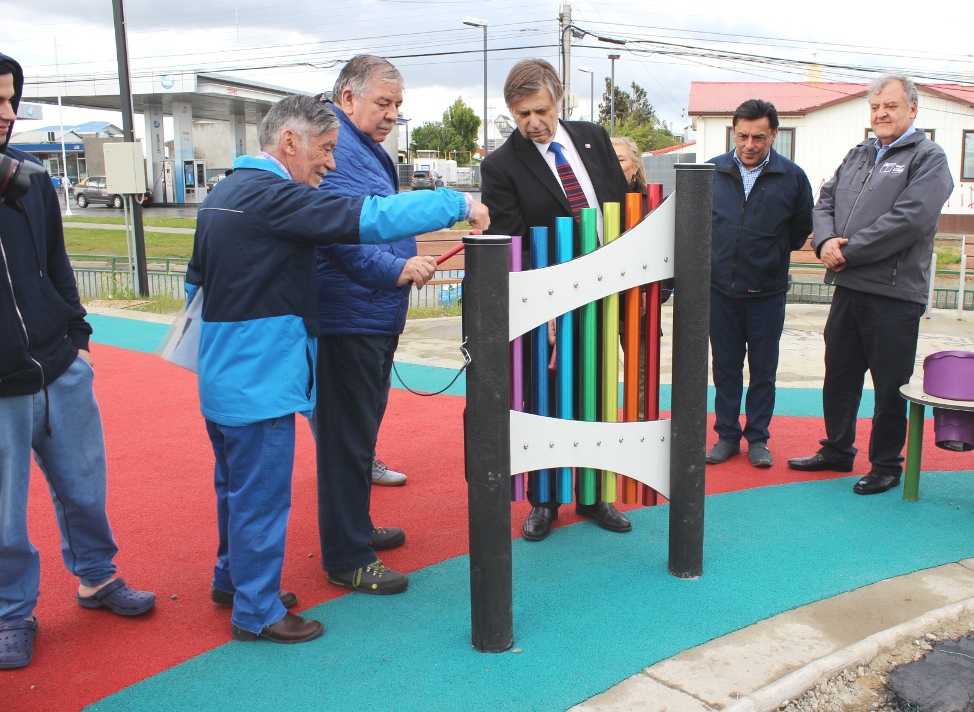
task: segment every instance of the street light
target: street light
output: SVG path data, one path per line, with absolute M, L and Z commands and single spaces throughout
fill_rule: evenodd
M 621 55 L 615 54 L 609 54 L 608 57 L 611 62 L 610 109 L 610 136 L 615 136 L 615 91 L 614 68 L 615 60 L 619 59 Z
M 480 27 L 483 29 L 484 47 L 484 58 L 483 60 L 484 68 L 484 158 L 486 158 L 488 150 L 488 118 L 487 95 L 487 33 L 488 21 L 474 17 L 468 16 L 462 19 L 463 24 L 474 27 Z
M 586 66 L 578 66 L 577 69 L 581 72 L 590 74 L 590 121 L 595 122 L 594 113 L 594 69 Z

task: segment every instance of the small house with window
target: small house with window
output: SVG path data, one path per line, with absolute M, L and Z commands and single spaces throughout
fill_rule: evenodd
M 801 166 L 809 177 L 816 199 L 820 188 L 832 175 L 850 148 L 871 135 L 865 83 L 810 82 L 692 82 L 688 108 L 696 135 L 698 160 L 704 161 L 733 149 L 732 119 L 735 108 L 748 99 L 757 98 L 772 102 L 779 113 L 779 126 L 775 149 Z M 974 233 L 974 87 L 951 84 L 918 84 L 919 103 L 916 125 L 944 149 L 956 187 L 942 212 L 940 226 L 941 232 Z

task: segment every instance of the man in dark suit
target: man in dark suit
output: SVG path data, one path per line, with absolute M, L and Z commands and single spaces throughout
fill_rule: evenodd
M 543 59 L 527 59 L 517 63 L 508 76 L 504 89 L 505 101 L 518 128 L 498 150 L 486 157 L 482 165 L 482 201 L 489 207 L 492 219 L 490 234 L 523 236 L 527 246 L 530 227 L 548 227 L 550 255 L 554 255 L 555 218 L 576 217 L 581 206 L 599 209 L 598 221 L 600 244 L 602 225 L 601 205 L 606 202 L 624 202 L 627 183 L 607 132 L 595 123 L 559 121 L 559 109 L 564 91 L 555 69 Z M 533 508 L 523 526 L 524 539 L 539 542 L 549 534 L 552 522 L 557 518 L 558 504 L 555 500 L 539 501 L 529 486 L 528 496 Z M 576 504 L 576 512 L 610 531 L 629 532 L 632 524 L 611 503 L 599 501 L 591 505 Z M 576 229 L 576 254 L 580 254 Z M 531 264 L 527 253 L 523 264 Z

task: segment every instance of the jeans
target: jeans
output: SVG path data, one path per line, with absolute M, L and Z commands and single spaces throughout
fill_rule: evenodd
M 786 294 L 749 298 L 732 298 L 711 288 L 710 305 L 710 333 L 713 375 L 716 393 L 714 430 L 720 438 L 738 443 L 742 436 L 750 443 L 765 442 L 770 438 L 769 427 L 774 408 L 776 393 L 775 381 L 779 357 L 779 346 L 784 323 Z M 739 421 L 743 389 L 743 368 L 746 353 L 749 370 L 749 382 L 745 405 L 746 420 L 743 430 Z
M 823 390 L 823 406 L 827 437 L 820 441 L 822 454 L 830 460 L 851 463 L 858 451 L 854 446 L 857 417 L 866 371 L 870 371 L 874 386 L 875 405 L 869 448 L 869 457 L 873 472 L 895 475 L 901 474 L 907 427 L 907 404 L 898 389 L 909 381 L 914 369 L 920 320 L 924 310 L 924 304 L 836 287 L 824 332 L 826 369 Z
M 38 552 L 28 539 L 27 514 L 31 450 L 48 483 L 61 535 L 62 557 L 67 568 L 86 586 L 97 586 L 111 579 L 117 570 L 113 562 L 117 549 L 106 513 L 107 470 L 101 415 L 93 391 L 93 369 L 80 357 L 44 391 L 31 395 L 0 398 L 0 569 L 0 622 L 31 617 L 39 594 L 40 563 Z
M 214 481 L 217 498 L 219 541 L 212 585 L 215 589 L 234 594 L 232 623 L 242 629 L 256 633 L 284 618 L 286 610 L 279 600 L 286 534 L 291 504 L 291 487 L 295 442 L 295 418 L 293 414 L 242 426 L 226 426 L 207 420 L 206 425 L 216 460 Z

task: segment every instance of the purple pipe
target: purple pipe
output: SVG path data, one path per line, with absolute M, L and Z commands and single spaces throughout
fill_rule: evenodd
M 511 408 L 516 411 L 523 411 L 524 407 L 524 341 L 523 336 L 519 336 L 511 343 Z M 522 270 L 522 236 L 511 236 L 510 259 L 510 272 L 518 272 Z M 523 501 L 525 497 L 525 479 L 523 473 L 517 473 L 511 479 L 511 501 Z

